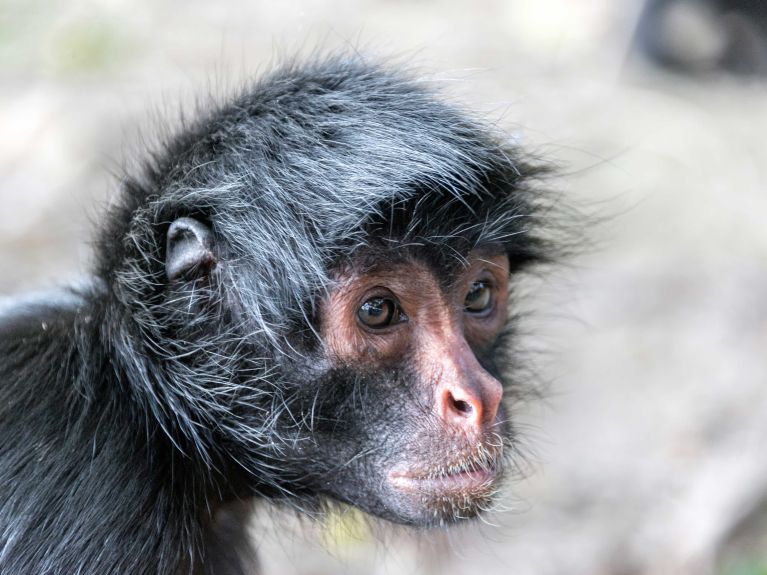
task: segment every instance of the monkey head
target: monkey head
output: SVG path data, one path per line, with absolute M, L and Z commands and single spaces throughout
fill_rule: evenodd
M 183 455 L 205 467 L 222 498 L 256 494 L 305 504 L 331 498 L 394 521 L 414 525 L 440 525 L 475 515 L 490 504 L 514 450 L 514 429 L 505 403 L 516 399 L 512 290 L 517 274 L 548 257 L 533 183 L 540 171 L 491 129 L 441 101 L 422 82 L 358 59 L 330 59 L 307 66 L 282 68 L 169 140 L 165 153 L 149 164 L 142 178 L 126 180 L 124 197 L 102 238 L 99 263 L 110 293 L 109 318 L 121 340 L 117 369 L 131 375 L 133 391 Z

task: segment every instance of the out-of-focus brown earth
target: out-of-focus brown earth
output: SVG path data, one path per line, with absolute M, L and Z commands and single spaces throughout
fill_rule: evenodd
M 92 226 L 116 190 L 123 166 L 130 168 L 158 117 L 171 119 L 197 95 L 222 94 L 284 55 L 324 48 L 360 49 L 417 65 L 456 100 L 495 120 L 520 142 L 559 163 L 561 196 L 592 214 L 589 249 L 569 267 L 531 283 L 526 305 L 537 312 L 526 322 L 530 346 L 548 350 L 535 360 L 551 387 L 546 401 L 525 409 L 521 416 L 530 453 L 529 478 L 511 485 L 499 511 L 482 524 L 418 538 L 398 530 L 375 535 L 342 515 L 296 527 L 291 517 L 260 509 L 253 529 L 267 574 L 391 573 L 513 574 L 764 574 L 767 570 L 767 239 L 767 86 L 760 81 L 716 75 L 688 78 L 662 72 L 627 54 L 639 7 L 632 2 L 539 0 L 465 2 L 421 0 L 284 2 L 133 0 L 70 1 L 2 0 L 0 12 L 0 294 L 11 294 L 76 280 L 87 274 Z

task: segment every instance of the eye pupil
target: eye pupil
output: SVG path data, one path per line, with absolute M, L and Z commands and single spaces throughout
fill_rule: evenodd
M 482 312 L 490 308 L 492 304 L 492 293 L 490 288 L 486 282 L 482 281 L 477 281 L 472 284 L 466 296 L 464 304 L 464 309 L 469 312 L 474 313 Z
M 399 315 L 397 306 L 393 300 L 387 298 L 377 297 L 367 300 L 362 304 L 357 313 L 359 320 L 365 325 L 372 328 L 381 328 L 389 326 L 396 321 Z

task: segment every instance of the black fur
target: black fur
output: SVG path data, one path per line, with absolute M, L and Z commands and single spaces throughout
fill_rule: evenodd
M 375 472 L 396 460 L 421 414 L 421 400 L 401 396 L 408 363 L 388 374 L 367 374 L 328 364 L 317 340 L 317 302 L 331 285 L 330 274 L 347 262 L 418 257 L 448 279 L 474 246 L 491 245 L 508 253 L 514 274 L 549 257 L 542 235 L 541 199 L 532 185 L 541 173 L 486 126 L 438 100 L 426 86 L 404 74 L 354 56 L 284 66 L 172 137 L 139 177 L 125 180 L 120 201 L 107 215 L 100 231 L 92 286 L 13 305 L 0 318 L 0 570 L 8 574 L 247 573 L 247 547 L 237 502 L 256 495 L 310 509 L 328 498 L 350 502 L 378 515 L 403 522 L 427 524 L 443 520 L 408 520 L 376 489 Z M 192 218 L 210 229 L 213 258 L 205 261 L 209 269 L 166 272 L 167 232 L 177 218 Z M 495 353 L 480 360 L 496 373 Z

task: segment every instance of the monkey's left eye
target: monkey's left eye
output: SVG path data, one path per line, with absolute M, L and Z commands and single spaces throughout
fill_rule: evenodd
M 487 311 L 492 305 L 492 291 L 488 281 L 477 281 L 473 282 L 465 298 L 464 305 L 465 311 L 472 313 L 481 313 Z
M 364 302 L 359 309 L 357 313 L 358 318 L 365 326 L 375 329 L 380 329 L 407 320 L 396 302 L 389 298 L 379 297 L 374 297 Z

